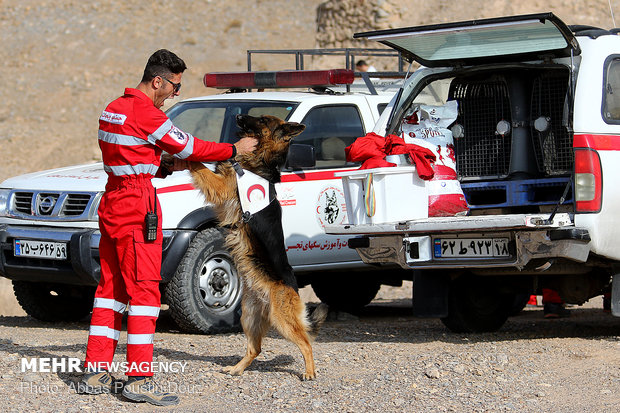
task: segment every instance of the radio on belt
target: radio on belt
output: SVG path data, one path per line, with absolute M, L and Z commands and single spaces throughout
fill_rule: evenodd
M 145 232 L 146 230 L 145 239 L 147 241 L 155 241 L 157 238 L 158 219 L 157 212 L 157 202 L 156 189 L 154 189 L 154 207 L 153 211 L 148 211 L 145 217 Z

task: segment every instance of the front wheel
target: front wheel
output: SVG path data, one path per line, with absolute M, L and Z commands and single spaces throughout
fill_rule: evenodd
M 173 277 L 166 287 L 166 296 L 172 317 L 182 330 L 189 332 L 200 333 L 218 333 L 238 331 L 240 326 L 242 283 L 235 267 L 231 256 L 224 246 L 224 236 L 217 228 L 209 228 L 202 231 L 194 238 Z
M 76 321 L 80 320 L 92 312 L 95 288 L 86 286 L 80 286 L 65 284 L 32 282 L 24 281 L 12 281 L 13 289 L 18 302 L 24 311 L 29 315 L 39 320 L 51 322 L 64 321 Z
M 448 299 L 448 316 L 441 319 L 445 326 L 453 332 L 458 333 L 473 333 L 492 332 L 498 330 L 506 321 L 513 310 L 515 298 L 513 294 L 501 292 L 497 280 L 491 277 L 474 276 L 467 274 L 453 280 L 451 284 Z

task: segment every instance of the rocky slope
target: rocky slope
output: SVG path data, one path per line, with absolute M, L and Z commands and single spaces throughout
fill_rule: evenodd
M 202 86 L 202 74 L 207 71 L 246 69 L 246 49 L 366 46 L 362 41 L 352 39 L 353 32 L 542 11 L 553 11 L 567 22 L 612 27 L 607 1 L 551 0 L 547 1 L 533 0 L 515 3 L 508 0 L 474 0 L 470 2 L 442 0 L 331 0 L 322 3 L 318 0 L 226 0 L 127 2 L 117 0 L 95 1 L 60 0 L 3 0 L 0 12 L 0 34 L 4 44 L 0 51 L 3 104 L 0 108 L 0 180 L 22 173 L 76 163 L 98 160 L 99 154 L 95 139 L 98 115 L 107 102 L 121 94 L 124 87 L 138 84 L 146 58 L 151 52 L 162 47 L 174 50 L 187 61 L 189 68 L 184 78 L 183 97 L 212 93 Z M 256 69 L 293 68 L 293 58 L 283 58 L 257 61 Z

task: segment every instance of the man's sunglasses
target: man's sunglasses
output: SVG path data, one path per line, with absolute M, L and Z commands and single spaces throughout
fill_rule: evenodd
M 181 83 L 175 83 L 166 78 L 162 76 L 159 76 L 163 79 L 170 83 L 173 87 L 173 89 L 174 93 L 178 93 L 181 87 Z

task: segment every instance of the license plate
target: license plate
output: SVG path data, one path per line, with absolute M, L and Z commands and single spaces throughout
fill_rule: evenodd
M 31 240 L 22 240 L 16 239 L 14 242 L 14 255 L 17 257 L 33 257 L 46 259 L 63 260 L 67 259 L 67 244 L 65 243 L 45 241 Z
M 466 258 L 489 257 L 510 257 L 508 246 L 509 238 L 441 238 L 443 239 L 436 238 L 434 241 L 434 257 L 439 258 Z

